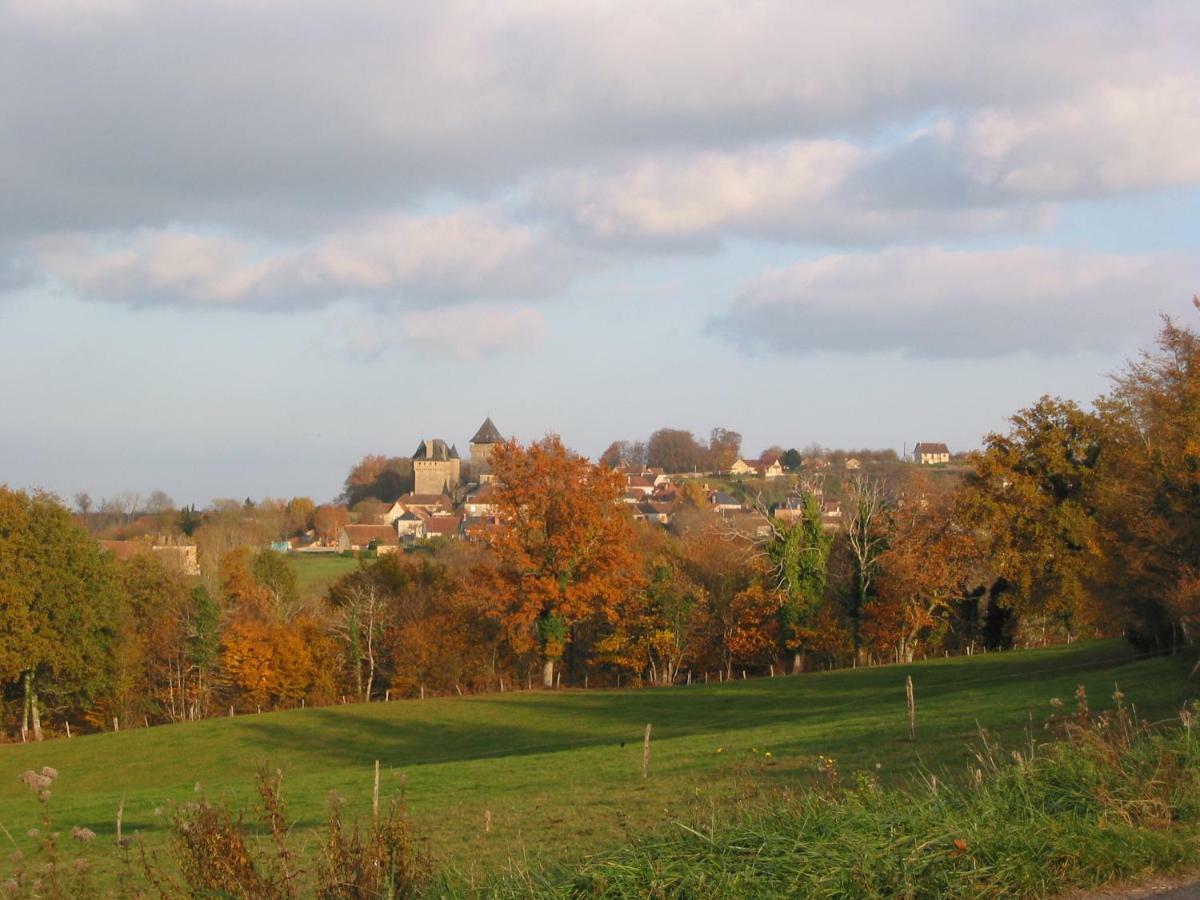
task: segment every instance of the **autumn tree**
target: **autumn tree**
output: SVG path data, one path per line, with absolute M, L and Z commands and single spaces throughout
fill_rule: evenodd
M 694 662 L 702 646 L 707 625 L 707 598 L 702 587 L 690 577 L 676 540 L 660 529 L 647 528 L 637 536 L 643 562 L 642 587 L 618 601 L 611 630 L 597 644 L 598 660 L 637 674 L 651 683 L 673 684 L 686 664 Z
M 288 502 L 286 508 L 286 535 L 301 535 L 313 527 L 313 522 L 316 511 L 316 507 L 312 499 L 308 497 L 293 497 Z
M 653 433 L 647 444 L 646 461 L 649 466 L 661 468 L 670 473 L 697 471 L 707 466 L 707 448 L 698 442 L 691 431 L 663 428 Z
M 536 651 L 543 665 L 543 685 L 553 687 L 555 666 L 562 657 L 576 624 L 593 616 L 610 617 L 614 606 L 634 588 L 635 559 L 633 554 L 631 524 L 621 505 L 622 479 L 612 471 L 595 465 L 567 449 L 555 435 L 524 448 L 512 441 L 495 446 L 491 463 L 497 486 L 495 500 L 502 525 L 487 534 L 492 565 L 479 568 L 477 580 L 517 652 Z
M 324 504 L 316 508 L 314 515 L 314 528 L 319 539 L 325 542 L 331 542 L 337 539 L 338 534 L 341 528 L 350 523 L 350 516 L 348 510 L 343 506 L 332 504 Z
M 720 427 L 711 430 L 709 445 L 709 468 L 718 471 L 728 469 L 739 457 L 741 453 L 742 436 L 738 432 Z
M 43 711 L 87 710 L 111 690 L 114 676 L 113 647 L 123 612 L 114 562 L 84 530 L 73 523 L 69 511 L 50 494 L 17 492 L 0 485 L 0 680 L 19 685 L 23 698 L 22 730 L 41 740 Z
M 299 596 L 298 582 L 295 567 L 287 556 L 274 550 L 265 549 L 255 554 L 251 566 L 251 572 L 255 581 L 269 593 L 276 612 L 288 618 Z
M 1088 574 L 1095 561 L 1096 529 L 1091 500 L 1102 443 L 1099 421 L 1073 402 L 1043 396 L 1036 404 L 1011 416 L 1009 432 L 988 434 L 983 452 L 975 457 L 974 468 L 966 480 L 962 506 L 964 519 L 985 540 L 994 575 L 1005 580 L 1005 601 L 1021 616 L 1042 627 L 1052 626 L 1068 638 L 1080 627 L 1094 601 Z
M 862 633 L 864 641 L 874 650 L 891 654 L 897 662 L 911 662 L 920 645 L 943 627 L 952 610 L 954 603 L 967 594 L 974 571 L 974 545 L 971 534 L 955 520 L 955 499 L 953 495 L 936 493 L 929 485 L 910 491 L 902 506 L 895 511 L 888 546 L 880 558 L 876 595 L 862 609 Z
M 712 513 L 697 513 L 692 525 L 682 534 L 680 550 L 683 570 L 687 577 L 701 589 L 706 603 L 703 622 L 702 648 L 696 654 L 698 662 L 714 665 L 729 673 L 734 662 L 754 662 L 765 653 L 764 648 L 775 646 L 778 628 L 778 600 L 763 588 L 767 575 L 763 560 L 752 553 L 743 541 L 731 538 Z
M 188 624 L 194 596 L 183 575 L 153 554 L 142 553 L 118 564 L 120 586 L 128 604 L 117 650 L 117 661 L 123 670 L 119 682 L 123 695 L 115 698 L 121 717 L 150 714 L 173 721 L 186 717 L 188 708 L 189 644 Z
M 386 457 L 382 455 L 367 455 L 351 469 L 345 480 L 342 498 L 348 506 L 352 506 L 369 497 L 388 503 L 394 502 L 400 495 L 412 491 L 414 483 L 412 461 L 405 457 Z
M 1096 567 L 1104 589 L 1098 602 L 1128 627 L 1130 635 L 1143 646 L 1160 647 L 1195 640 L 1200 626 L 1200 337 L 1193 330 L 1165 318 L 1154 349 L 1143 353 L 1114 377 L 1112 391 L 1096 403 L 1102 450 L 1096 465 L 1095 508 L 1099 549 Z

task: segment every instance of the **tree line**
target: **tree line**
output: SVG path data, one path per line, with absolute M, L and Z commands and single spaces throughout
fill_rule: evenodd
M 857 472 L 841 479 L 842 522 L 831 530 L 814 485 L 799 478 L 786 508 L 760 501 L 752 512 L 719 516 L 707 507 L 702 492 L 682 490 L 670 528 L 634 520 L 622 498 L 621 474 L 572 452 L 554 435 L 528 445 L 498 444 L 492 459 L 499 522 L 468 542 L 363 560 L 317 600 L 302 603 L 290 559 L 230 532 L 214 573 L 202 583 L 174 571 L 149 554 L 116 561 L 52 495 L 0 489 L 0 676 L 5 730 L 38 737 L 49 727 L 108 727 L 110 722 L 163 722 L 240 711 L 531 686 L 653 684 L 876 663 L 1123 633 L 1141 648 L 1163 650 L 1194 639 L 1200 603 L 1200 337 L 1168 320 L 1155 347 L 1127 365 L 1090 408 L 1047 396 L 1012 416 L 1008 430 L 988 436 L 962 479 L 933 478 L 918 467 Z

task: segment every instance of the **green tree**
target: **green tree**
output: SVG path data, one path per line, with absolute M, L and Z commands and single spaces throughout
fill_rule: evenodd
M 111 691 L 114 674 L 114 641 L 122 615 L 122 598 L 113 561 L 86 532 L 73 523 L 69 511 L 53 496 L 42 493 L 29 494 L 0 487 L 0 679 L 11 684 L 19 683 L 25 701 L 21 727 L 40 741 L 42 711 L 91 710 L 92 704 Z
M 771 534 L 765 546 L 773 585 L 781 597 L 780 615 L 781 633 L 786 648 L 793 652 L 793 673 L 798 674 L 803 671 L 804 654 L 814 619 L 824 600 L 831 538 L 822 525 L 820 503 L 813 494 L 804 497 L 801 519 L 796 523 L 770 518 Z
M 254 558 L 252 565 L 252 572 L 256 581 L 270 592 L 277 611 L 288 611 L 298 600 L 298 584 L 296 571 L 289 559 L 283 554 L 270 549 L 266 549 L 259 552 Z

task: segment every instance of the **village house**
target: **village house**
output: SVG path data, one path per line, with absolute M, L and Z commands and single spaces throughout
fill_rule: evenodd
M 426 536 L 425 523 L 430 516 L 422 510 L 416 510 L 414 511 L 405 511 L 390 523 L 395 528 L 397 539 L 410 542 L 422 539 Z
M 771 458 L 766 458 L 760 459 L 757 470 L 761 477 L 769 479 L 781 477 L 785 474 L 783 467 L 778 456 Z
M 845 460 L 844 465 L 845 469 L 853 471 L 861 469 L 861 461 L 854 457 L 850 457 Z
M 498 510 L 495 501 L 496 489 L 493 482 L 488 481 L 472 489 L 467 495 L 463 504 L 463 511 L 467 517 L 485 517 L 497 515 Z
M 708 493 L 708 502 L 713 511 L 721 513 L 727 512 L 738 511 L 742 510 L 742 504 L 737 498 L 727 493 L 713 490 Z
M 738 458 L 731 464 L 726 473 L 727 474 L 735 477 L 753 475 L 757 474 L 757 469 L 756 465 L 742 458 Z
M 399 541 L 395 529 L 387 525 L 345 525 L 338 532 L 337 547 L 339 552 L 360 552 L 374 548 L 379 555 L 395 552 L 399 550 Z
M 843 516 L 840 499 L 824 499 L 822 502 L 822 527 L 828 530 L 839 530 L 842 526 Z
M 403 495 L 396 500 L 389 509 L 382 514 L 382 523 L 390 525 L 408 512 L 423 512 L 429 514 L 448 513 L 452 512 L 453 506 L 452 500 L 446 494 L 425 494 L 412 493 Z
M 923 465 L 943 464 L 950 462 L 950 453 L 945 443 L 918 442 L 914 447 L 913 458 L 916 463 Z
M 669 502 L 658 502 L 651 500 L 645 500 L 637 505 L 636 509 L 635 518 L 662 525 L 670 525 L 674 504 Z
M 462 537 L 464 517 L 459 515 L 439 515 L 429 517 L 425 522 L 425 534 L 427 538 L 443 537 L 453 539 L 458 539 Z

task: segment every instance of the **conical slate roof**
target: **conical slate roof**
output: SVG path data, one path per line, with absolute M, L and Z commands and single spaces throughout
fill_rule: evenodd
M 489 416 L 486 419 L 470 442 L 473 444 L 490 444 L 503 442 L 503 438 Z
M 412 458 L 414 460 L 428 460 L 443 461 L 457 457 L 456 453 L 452 454 L 450 447 L 441 438 L 431 440 L 422 440 Z

